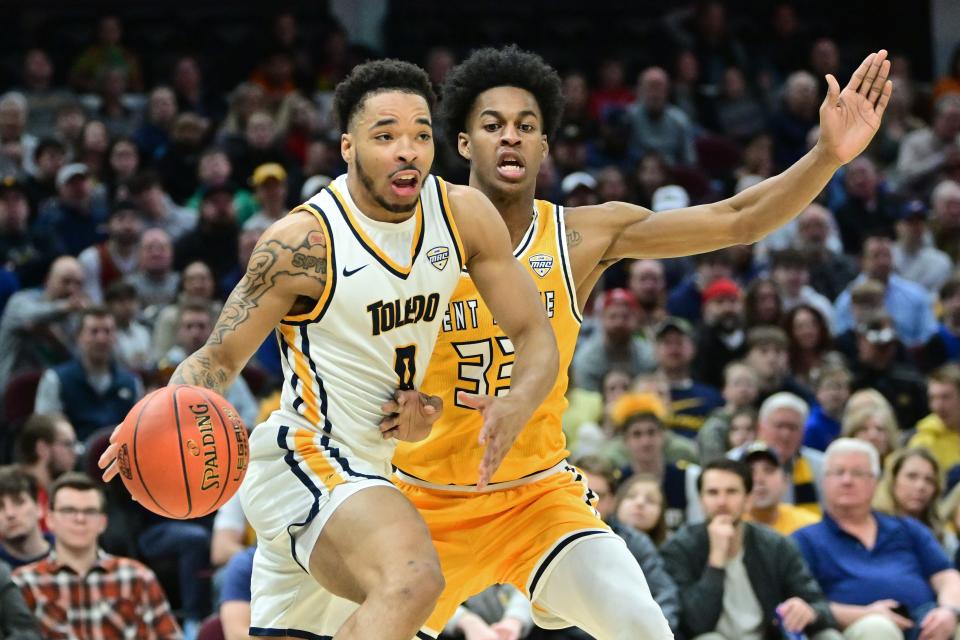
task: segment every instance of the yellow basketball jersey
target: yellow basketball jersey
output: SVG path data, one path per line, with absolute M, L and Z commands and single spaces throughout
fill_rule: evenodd
M 514 351 L 511 342 L 496 323 L 468 274 L 463 272 L 442 320 L 440 333 L 421 388 L 426 393 L 443 397 L 444 409 L 429 438 L 417 443 L 400 443 L 395 453 L 394 464 L 401 472 L 427 482 L 440 485 L 475 485 L 484 450 L 477 441 L 483 424 L 481 413 L 457 403 L 456 394 L 459 390 L 488 395 L 505 395 L 510 388 Z M 533 278 L 558 341 L 560 360 L 559 372 L 553 389 L 520 434 L 492 481 L 496 483 L 519 479 L 554 466 L 568 455 L 560 420 L 566 407 L 567 372 L 573 355 L 581 321 L 567 251 L 562 207 L 537 199 L 530 227 L 514 253 Z

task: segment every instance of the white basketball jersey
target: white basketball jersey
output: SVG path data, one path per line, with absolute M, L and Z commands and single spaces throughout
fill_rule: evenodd
M 400 388 L 419 388 L 427 368 L 445 310 L 460 277 L 464 253 L 448 203 L 445 183 L 432 175 L 425 179 L 416 213 L 410 221 L 394 225 L 368 219 L 352 203 L 345 174 L 299 208 L 315 216 L 328 233 L 327 287 L 312 312 L 285 318 L 277 329 L 284 375 L 280 409 L 274 412 L 267 422 L 277 427 L 307 428 L 319 432 L 325 458 L 358 457 L 389 474 L 395 441 L 382 439 L 378 426 L 384 415 L 381 406 Z M 395 256 L 398 236 L 410 242 L 405 262 L 397 262 L 371 236 L 380 237 L 381 244 L 392 242 Z M 346 447 L 343 457 L 337 448 Z

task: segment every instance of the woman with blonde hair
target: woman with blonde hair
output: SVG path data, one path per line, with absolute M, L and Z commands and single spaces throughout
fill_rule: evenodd
M 883 461 L 898 448 L 898 429 L 894 415 L 891 411 L 879 405 L 865 402 L 852 410 L 849 406 L 845 412 L 842 424 L 842 437 L 849 437 L 867 441 L 874 445 Z
M 942 543 L 944 532 L 943 522 L 937 509 L 937 501 L 943 485 L 939 464 L 926 448 L 910 448 L 897 452 L 889 457 L 885 465 L 885 471 L 874 497 L 873 506 L 878 511 L 891 515 L 912 517 L 928 527 Z

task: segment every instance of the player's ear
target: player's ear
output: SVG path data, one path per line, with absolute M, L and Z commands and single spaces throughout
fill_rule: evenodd
M 549 145 L 548 140 L 545 134 L 541 136 L 541 162 L 546 159 L 549 153 Z
M 464 158 L 468 160 L 471 160 L 470 141 L 469 136 L 463 132 L 458 133 L 458 143 L 457 145 L 459 154 Z
M 343 133 L 340 140 L 341 146 L 341 154 L 343 161 L 349 164 L 352 160 L 353 152 L 353 147 L 351 134 L 347 133 Z

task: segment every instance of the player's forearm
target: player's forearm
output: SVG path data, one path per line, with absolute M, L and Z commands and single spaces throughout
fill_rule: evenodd
M 239 371 L 233 366 L 218 355 L 217 350 L 205 345 L 185 359 L 176 369 L 170 379 L 170 384 L 185 384 L 199 386 L 211 389 L 222 395 L 232 383 Z
M 510 395 L 520 399 L 534 407 L 539 406 L 555 384 L 559 363 L 559 357 L 555 336 L 548 323 L 544 322 L 528 329 L 515 336 L 510 336 L 515 349 L 516 357 L 511 373 L 511 386 Z
M 837 169 L 841 166 L 837 159 L 818 144 L 784 172 L 768 179 L 716 205 L 731 207 L 735 216 L 735 235 L 739 243 L 750 243 L 758 241 L 796 216 L 814 200 L 827 184 Z

